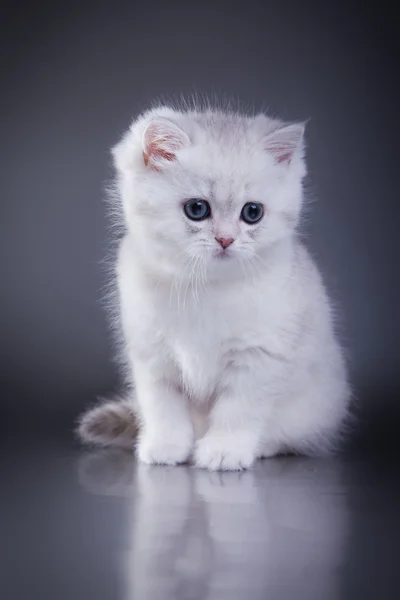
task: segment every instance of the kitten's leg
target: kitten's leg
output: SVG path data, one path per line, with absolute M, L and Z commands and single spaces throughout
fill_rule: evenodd
M 269 458 L 277 456 L 281 454 L 285 454 L 287 451 L 283 443 L 271 441 L 268 441 L 261 444 L 257 453 L 257 458 Z
M 269 412 L 268 404 L 265 400 L 264 388 L 261 382 L 257 382 L 257 377 L 246 369 L 236 369 L 234 373 L 230 373 L 229 385 L 224 386 L 210 414 L 210 425 L 206 434 L 197 444 L 195 452 L 195 461 L 197 466 L 214 470 L 241 470 L 250 467 L 259 454 L 259 450 L 266 419 Z
M 186 400 L 177 387 L 167 380 L 155 369 L 153 364 L 140 363 L 135 365 L 134 373 L 137 396 L 143 426 L 140 435 L 137 449 L 140 460 L 149 464 L 167 464 L 174 465 L 186 462 L 192 450 L 194 437 L 193 428 Z
M 275 406 L 268 426 L 268 445 L 270 449 L 275 444 L 281 446 L 281 450 L 291 454 L 297 454 L 309 456 L 328 456 L 337 451 L 340 447 L 346 427 L 347 409 L 349 398 L 349 391 L 345 382 L 335 382 L 335 387 L 329 386 L 325 382 L 310 381 L 308 387 L 293 394 L 291 398 Z

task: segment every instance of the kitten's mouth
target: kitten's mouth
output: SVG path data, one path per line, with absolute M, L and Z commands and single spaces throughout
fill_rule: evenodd
M 222 260 L 227 259 L 232 257 L 232 252 L 231 252 L 227 249 L 222 249 L 218 250 L 215 250 L 214 253 L 214 258 L 216 258 L 218 260 Z

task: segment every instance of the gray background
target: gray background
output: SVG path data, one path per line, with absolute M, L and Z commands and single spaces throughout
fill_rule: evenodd
M 358 399 L 361 439 L 386 447 L 395 436 L 400 421 L 397 394 L 399 388 L 398 355 L 397 227 L 399 220 L 398 169 L 398 36 L 394 14 L 381 2 L 378 8 L 329 2 L 138 2 L 80 3 L 3 3 L 1 41 L 1 302 L 1 423 L 9 431 L 44 428 L 70 432 L 76 414 L 98 394 L 108 393 L 118 386 L 117 368 L 112 363 L 112 340 L 99 299 L 107 277 L 100 263 L 109 246 L 104 202 L 104 185 L 111 175 L 109 150 L 134 116 L 157 98 L 197 92 L 239 99 L 244 106 L 266 107 L 285 119 L 311 119 L 308 128 L 309 189 L 314 201 L 307 228 L 308 243 L 320 264 L 337 307 L 342 337 L 350 354 L 352 378 Z

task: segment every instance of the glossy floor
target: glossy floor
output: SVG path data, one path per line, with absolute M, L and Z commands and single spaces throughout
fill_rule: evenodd
M 36 449 L 3 455 L 1 474 L 1 596 L 6 600 L 34 599 L 47 600 L 214 600 L 261 599 L 332 600 L 337 598 L 386 600 L 399 597 L 400 571 L 399 546 L 399 491 L 397 470 L 384 461 L 283 458 L 259 462 L 252 471 L 240 473 L 210 473 L 187 467 L 172 468 L 138 466 L 129 454 L 114 451 L 86 452 L 63 444 L 48 443 Z

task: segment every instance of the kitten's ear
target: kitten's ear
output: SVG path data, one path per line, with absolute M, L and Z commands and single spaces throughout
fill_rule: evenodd
M 164 160 L 169 161 L 175 160 L 177 151 L 182 148 L 190 145 L 190 140 L 186 133 L 170 120 L 162 117 L 157 117 L 148 124 L 143 134 L 142 140 L 143 154 L 145 164 L 147 165 L 152 162 L 159 162 Z
M 264 149 L 272 155 L 276 163 L 284 163 L 289 164 L 294 154 L 298 151 L 302 149 L 305 127 L 305 123 L 294 123 L 278 129 L 267 136 L 264 141 Z

